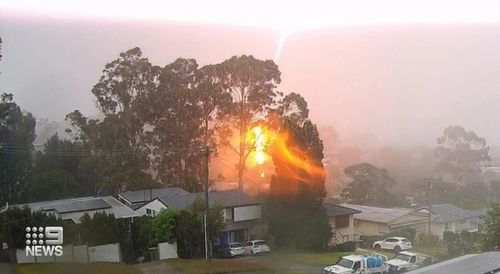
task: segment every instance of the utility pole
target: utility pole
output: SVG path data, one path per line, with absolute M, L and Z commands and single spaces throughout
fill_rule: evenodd
M 208 145 L 204 147 L 205 159 L 205 180 L 204 184 L 205 198 L 205 204 L 204 221 L 204 225 L 205 247 L 205 259 L 210 261 L 211 257 L 210 247 L 209 240 L 210 242 L 209 235 L 209 226 L 208 228 L 209 220 L 209 158 L 210 154 L 214 149 L 210 147 Z
M 429 250 L 430 250 L 431 244 L 431 229 L 432 211 L 432 195 L 433 181 L 431 180 L 429 180 L 428 185 L 428 191 L 429 195 L 428 202 L 428 234 L 427 245 Z

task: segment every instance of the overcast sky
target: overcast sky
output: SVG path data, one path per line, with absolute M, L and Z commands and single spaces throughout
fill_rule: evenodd
M 250 54 L 262 59 L 276 59 L 282 73 L 281 91 L 299 92 L 308 100 L 312 118 L 317 124 L 334 126 L 344 140 L 366 140 L 381 144 L 432 144 L 445 126 L 457 124 L 473 130 L 485 137 L 490 144 L 500 145 L 500 130 L 495 118 L 500 116 L 500 25 L 489 18 L 483 22 L 386 22 L 382 24 L 369 24 L 329 26 L 285 32 L 260 25 L 247 26 L 243 24 L 157 21 L 151 22 L 133 20 L 49 15 L 7 11 L 0 11 L 0 36 L 3 41 L 2 53 L 4 57 L 0 63 L 0 91 L 13 93 L 18 104 L 38 117 L 61 121 L 67 113 L 77 109 L 90 116 L 97 113 L 90 90 L 97 81 L 105 64 L 117 57 L 120 52 L 139 45 L 152 63 L 163 66 L 179 57 L 196 58 L 200 64 L 218 63 L 234 55 Z

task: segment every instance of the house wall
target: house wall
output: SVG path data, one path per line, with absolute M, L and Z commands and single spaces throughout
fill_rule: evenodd
M 261 205 L 251 205 L 249 206 L 235 207 L 233 210 L 234 213 L 233 218 L 234 222 L 248 220 L 261 219 L 262 213 Z
M 334 233 L 330 242 L 330 244 L 336 244 L 345 242 L 350 241 L 354 241 L 358 240 L 355 233 L 354 224 L 354 219 L 353 214 L 349 214 L 349 223 L 348 227 L 338 228 L 336 223 L 335 222 L 336 217 L 331 217 L 329 218 L 329 222 L 332 227 L 334 231 Z
M 88 215 L 92 217 L 97 213 L 101 213 L 112 214 L 114 213 L 113 209 L 109 208 L 105 209 L 91 210 L 84 211 L 81 211 L 57 214 L 56 217 L 60 217 L 64 220 L 72 220 L 76 223 L 79 223 L 82 216 L 86 215 L 84 214 L 90 214 Z
M 136 212 L 142 216 L 146 215 L 155 217 L 157 213 L 158 214 L 161 209 L 166 209 L 167 207 L 162 203 L 158 200 L 155 200 L 151 202 L 136 210 Z M 148 208 L 150 212 L 148 214 Z
M 413 224 L 403 225 L 405 226 L 390 227 L 390 232 L 396 232 L 405 229 L 415 229 L 416 233 L 418 234 L 423 233 L 427 233 L 428 227 L 427 222 L 422 222 L 420 223 Z
M 355 234 L 362 235 L 366 235 L 377 236 L 385 234 L 390 232 L 390 228 L 387 224 L 375 222 L 364 220 L 354 218 L 354 226 Z
M 445 225 L 444 223 L 440 223 L 432 222 L 431 225 L 431 234 L 436 235 L 438 236 L 441 241 L 443 238 L 443 234 L 445 230 Z M 427 223 L 425 226 L 425 230 L 422 231 L 418 231 L 417 235 L 422 233 L 427 234 L 428 230 Z
M 258 228 L 257 227 L 262 224 L 262 209 L 261 205 L 250 205 L 248 206 L 229 208 L 224 208 L 223 213 L 225 224 L 225 228 L 218 241 L 214 243 L 216 245 L 236 241 L 242 242 L 253 239 L 258 238 L 260 239 L 262 235 L 261 231 L 267 230 L 266 226 Z
M 478 226 L 479 220 L 476 217 L 472 218 L 468 218 L 451 222 L 445 223 L 440 223 L 440 234 L 441 239 L 444 231 L 450 231 L 455 233 L 459 233 L 463 231 L 471 231 L 478 230 Z

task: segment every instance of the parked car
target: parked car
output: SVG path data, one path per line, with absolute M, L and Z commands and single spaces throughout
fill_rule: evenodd
M 373 244 L 373 248 L 378 251 L 383 249 L 386 250 L 394 250 L 395 252 L 399 252 L 403 250 L 408 250 L 412 248 L 412 244 L 408 239 L 401 237 L 390 237 L 380 241 L 378 241 Z
M 258 254 L 259 253 L 268 253 L 270 252 L 270 248 L 267 242 L 263 240 L 253 240 L 251 241 L 250 241 L 245 245 L 244 250 L 245 254 L 254 255 Z
M 230 258 L 244 255 L 244 247 L 239 243 L 234 242 L 236 243 L 231 243 L 223 245 L 218 247 L 216 251 L 216 256 L 222 258 Z
M 387 258 L 385 255 L 377 254 L 373 254 L 368 256 L 364 255 L 355 255 L 351 255 L 340 257 L 335 265 L 327 266 L 322 270 L 322 274 L 370 274 L 375 273 L 380 274 L 384 274 L 388 273 L 389 266 L 386 264 Z
M 387 262 L 389 266 L 389 274 L 395 274 L 404 273 L 419 268 L 419 263 L 417 259 L 417 255 L 414 253 L 406 251 L 402 251 L 402 252 L 397 253 L 395 257 Z

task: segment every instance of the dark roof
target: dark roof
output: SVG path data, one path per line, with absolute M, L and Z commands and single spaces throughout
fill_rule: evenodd
M 500 268 L 500 252 L 486 252 L 488 253 L 474 254 L 470 254 L 459 257 L 441 262 L 436 264 L 421 268 L 413 271 L 407 272 L 407 274 L 447 274 L 451 273 L 456 274 L 466 274 L 475 273 L 479 274 L 494 273 L 499 273 L 497 272 L 489 272 L 496 270 Z
M 88 197 L 70 198 L 57 200 L 45 201 L 24 204 L 12 205 L 12 207 L 19 207 L 17 208 L 29 207 L 32 212 L 39 211 L 43 211 L 49 213 L 53 212 L 58 214 L 65 220 L 71 220 L 75 223 L 80 223 L 80 218 L 86 213 L 105 212 L 109 214 L 113 214 L 116 218 L 131 218 L 139 216 L 137 213 L 127 206 L 122 203 L 113 196 L 103 196 L 101 197 Z
M 325 202 L 324 206 L 327 211 L 328 218 L 329 217 L 333 217 L 343 215 L 347 215 L 352 214 L 361 213 L 361 211 L 347 207 L 342 206 L 334 204 L 326 203 Z
M 133 191 L 128 191 L 117 194 L 124 199 L 131 203 L 138 203 L 147 202 L 155 199 L 161 197 L 165 197 L 173 195 L 187 194 L 189 193 L 179 187 L 169 187 L 165 188 L 153 189 L 148 189 Z
M 236 190 L 231 190 L 229 191 L 215 191 L 209 192 L 209 200 L 210 206 L 217 204 L 226 207 L 234 207 L 257 204 L 262 203 L 258 199 L 250 197 L 249 195 L 242 191 Z M 187 194 L 175 195 L 164 197 L 157 198 L 166 206 L 170 208 L 174 208 L 185 209 L 191 205 L 198 197 L 204 200 L 205 194 L 203 193 L 189 193 Z
M 482 216 L 481 211 L 475 211 L 464 209 L 448 203 L 443 204 L 438 204 L 432 205 L 431 210 L 434 216 L 433 217 L 434 221 L 439 222 L 450 222 L 460 220 L 467 218 L 477 217 Z
M 427 221 L 427 214 L 417 213 L 412 209 L 404 208 L 386 208 L 370 206 L 353 204 L 343 204 L 348 207 L 362 212 L 357 214 L 354 217 L 355 219 L 368 221 L 387 224 L 391 226 L 397 226 L 406 225 L 423 222 Z
M 59 213 L 65 213 L 83 211 L 103 209 L 111 208 L 111 205 L 99 198 L 94 199 L 75 201 L 71 201 L 64 203 L 60 203 L 52 204 L 48 206 L 41 209 L 45 211 L 50 211 L 54 210 Z

